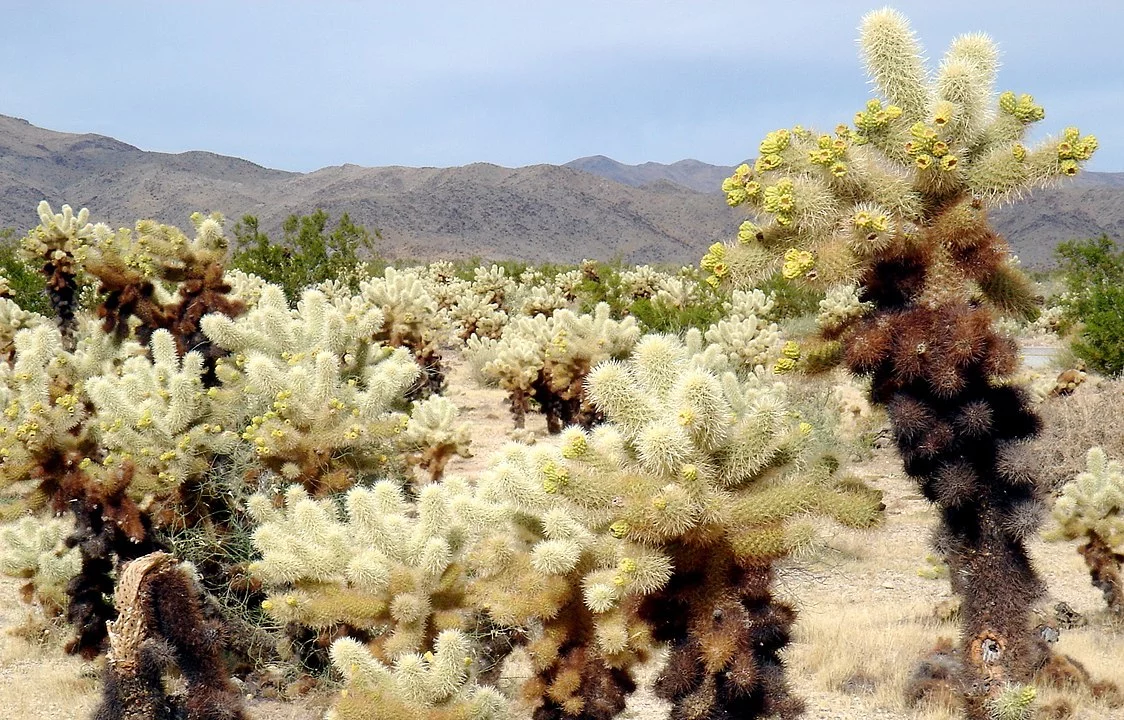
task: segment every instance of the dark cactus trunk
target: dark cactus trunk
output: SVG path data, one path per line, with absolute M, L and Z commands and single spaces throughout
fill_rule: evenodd
M 941 522 L 935 545 L 948 563 L 953 589 L 962 601 L 962 684 L 969 719 L 987 719 L 987 703 L 1010 683 L 1027 683 L 1048 658 L 1048 648 L 1031 629 L 1031 604 L 1045 592 L 1026 551 L 1025 540 L 1035 532 L 1044 514 L 1032 459 L 1023 441 L 1037 434 L 1039 422 L 1022 390 L 998 381 L 1017 367 L 1015 343 L 994 333 L 989 312 L 966 299 L 922 300 L 928 258 L 918 255 L 876 263 L 865 278 L 863 299 L 874 302 L 875 308 L 845 341 L 846 360 L 852 372 L 872 375 L 872 400 L 886 405 L 905 471 L 917 482 L 924 495 L 940 509 Z

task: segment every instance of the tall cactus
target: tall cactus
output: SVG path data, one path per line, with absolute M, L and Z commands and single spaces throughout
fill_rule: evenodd
M 1029 95 L 993 92 L 998 51 L 986 35 L 965 35 L 954 40 L 934 74 L 924 66 L 920 46 L 903 15 L 883 8 L 862 20 L 860 46 L 869 74 L 883 98 L 870 100 L 855 116 L 853 126 L 839 125 L 833 134 L 817 134 L 800 126 L 768 133 L 754 166 L 742 165 L 723 185 L 730 206 L 749 206 L 754 216 L 740 227 L 737 242 L 713 245 L 702 262 L 718 282 L 744 286 L 779 269 L 785 277 L 823 284 L 855 283 L 859 303 L 822 325 L 822 342 L 808 351 L 808 366 L 841 357 L 853 373 L 872 376 L 872 400 L 886 405 L 906 471 L 942 513 L 936 544 L 950 565 L 953 585 L 963 602 L 964 689 L 968 716 L 980 719 L 1009 683 L 1026 683 L 1047 652 L 1030 630 L 1030 605 L 1044 590 L 1026 552 L 1025 539 L 1036 530 L 1044 511 L 1034 479 L 1034 464 L 1022 441 L 1036 433 L 1039 423 L 1022 390 L 1003 381 L 1017 366 L 1016 347 L 992 329 L 992 311 L 1029 315 L 1034 309 L 1028 284 L 1009 259 L 1007 246 L 988 224 L 986 207 L 1075 172 L 1097 147 L 1096 139 L 1073 128 L 1030 147 L 1022 143 L 1027 128 L 1045 114 Z

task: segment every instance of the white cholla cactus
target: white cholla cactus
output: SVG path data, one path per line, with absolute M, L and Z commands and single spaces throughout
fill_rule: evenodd
M 23 239 L 23 249 L 30 257 L 52 259 L 57 253 L 72 254 L 84 247 L 94 236 L 94 225 L 89 222 L 89 212 L 85 207 L 75 214 L 69 205 L 63 205 L 60 213 L 54 213 L 49 203 L 45 200 L 40 202 L 37 209 L 41 224 Z
M 434 395 L 415 404 L 411 411 L 409 422 L 401 437 L 402 445 L 410 455 L 413 462 L 428 472 L 430 481 L 436 481 L 442 477 L 446 463 L 455 455 L 470 457 L 470 429 L 467 423 L 459 422 L 459 410 L 452 401 L 442 396 Z
M 457 335 L 465 340 L 474 335 L 484 338 L 498 338 L 508 323 L 508 314 L 495 303 L 486 301 L 483 297 L 475 294 L 465 294 L 448 310 Z
M 383 328 L 374 338 L 389 346 L 406 348 L 411 351 L 424 374 L 423 382 L 427 392 L 441 392 L 445 382 L 440 348 L 452 337 L 447 316 L 439 311 L 438 303 L 431 295 L 421 272 L 416 269 L 398 270 L 388 266 L 381 277 L 369 279 L 360 284 L 359 295 L 364 301 L 381 310 L 384 318 Z
M 14 357 L 15 347 L 14 342 L 16 333 L 20 330 L 37 326 L 47 322 L 47 318 L 33 312 L 23 310 L 17 303 L 6 297 L 0 297 L 0 359 L 11 361 Z
M 578 287 L 582 282 L 584 278 L 582 272 L 578 269 L 563 272 L 556 275 L 553 280 L 553 287 L 562 293 L 567 300 L 573 300 L 576 296 Z
M 626 355 L 641 334 L 636 321 L 630 316 L 619 321 L 612 319 L 608 304 L 600 303 L 591 314 L 579 314 L 567 309 L 557 310 L 550 316 L 518 317 L 506 327 L 499 341 L 493 344 L 478 342 L 468 350 L 469 361 L 490 381 L 498 384 L 508 391 L 516 426 L 522 428 L 531 397 L 538 400 L 548 420 L 548 428 L 553 432 L 560 431 L 563 425 L 580 421 L 584 378 L 591 367 L 602 360 Z
M 1124 469 L 1119 461 L 1109 459 L 1102 448 L 1094 447 L 1087 452 L 1087 468 L 1064 486 L 1054 506 L 1053 515 L 1060 525 L 1063 536 L 1069 539 L 1079 538 L 1092 531 L 1113 549 L 1124 549 Z
M 372 278 L 360 284 L 358 294 L 371 305 L 381 310 L 384 316 L 384 333 L 389 345 L 410 347 L 417 355 L 422 349 L 438 345 L 446 339 L 447 328 L 438 312 L 439 308 L 420 272 L 416 269 L 398 270 L 388 266 L 381 277 Z
M 250 419 L 241 436 L 253 443 L 261 461 L 290 480 L 303 482 L 318 490 L 341 489 L 366 474 L 386 467 L 389 439 L 404 429 L 408 418 L 396 408 L 419 373 L 409 351 L 389 349 L 371 341 L 383 323 L 383 313 L 372 306 L 353 313 L 330 303 L 321 292 L 305 290 L 295 310 L 290 311 L 281 288 L 270 286 L 263 290 L 258 305 L 235 319 L 213 313 L 202 320 L 203 330 L 216 345 L 234 353 L 232 360 L 221 360 L 215 368 L 222 385 L 207 391 L 220 406 L 230 409 L 233 417 L 217 419 L 224 427 Z
M 735 291 L 732 300 L 728 305 L 728 313 L 726 317 L 711 325 L 703 334 L 707 342 L 721 349 L 721 353 L 726 356 L 733 368 L 751 369 L 759 365 L 767 365 L 771 359 L 779 354 L 783 341 L 779 327 L 766 319 L 773 308 L 773 298 L 765 296 L 759 289 L 751 292 Z
M 27 516 L 14 523 L 0 527 L 0 574 L 27 579 L 33 588 L 37 599 L 49 613 L 61 612 L 67 605 L 66 587 L 69 582 L 81 569 L 81 557 L 78 548 L 65 549 L 63 541 L 73 528 L 73 523 L 59 519 Z
M 774 320 L 773 312 L 775 307 L 775 294 L 771 292 L 767 295 L 759 289 L 754 288 L 750 290 L 736 290 L 732 293 L 730 301 L 724 303 L 723 307 L 727 316 L 731 318 L 739 318 L 754 317 L 764 320 Z
M 583 679 L 610 667 L 627 672 L 646 656 L 655 629 L 634 611 L 641 596 L 677 592 L 676 600 L 710 616 L 715 598 L 736 597 L 730 578 L 738 576 L 732 567 L 763 566 L 808 541 L 810 528 L 791 519 L 810 512 L 858 525 L 869 524 L 877 514 L 877 501 L 871 493 L 842 491 L 808 440 L 815 428 L 794 419 L 782 389 L 755 375 L 715 374 L 699 366 L 685 344 L 674 336 L 647 336 L 639 341 L 627 361 L 609 360 L 596 366 L 587 379 L 592 404 L 606 420 L 589 432 L 573 426 L 563 432 L 561 447 L 510 445 L 502 452 L 499 463 L 479 480 L 478 497 L 512 508 L 515 518 L 506 537 L 500 533 L 477 544 L 464 560 L 472 572 L 471 594 L 501 623 L 542 624 L 542 633 L 528 647 L 537 675 L 528 688 L 539 694 L 547 686 L 546 705 L 578 703 L 588 690 Z M 693 579 L 678 586 L 668 581 L 681 570 Z M 733 623 L 726 627 L 746 634 L 750 628 Z M 685 651 L 699 653 L 698 644 Z
M 454 477 L 421 489 L 416 505 L 407 501 L 398 485 L 383 480 L 370 487 L 353 487 L 346 495 L 346 519 L 342 519 L 333 500 L 314 500 L 299 486 L 292 486 L 285 495 L 284 508 L 275 507 L 271 499 L 259 494 L 251 498 L 250 509 L 260 524 L 252 538 L 263 559 L 252 564 L 251 571 L 263 581 L 271 596 L 262 606 L 276 619 L 321 629 L 344 623 L 356 628 L 386 630 L 377 641 L 380 657 L 393 658 L 422 649 L 432 629 L 462 627 L 469 611 L 462 596 L 459 556 L 472 541 L 504 518 L 503 510 L 473 499 L 469 485 Z
M 474 278 L 471 284 L 471 291 L 486 303 L 494 304 L 498 307 L 505 310 L 509 309 L 508 301 L 518 288 L 516 282 L 508 276 L 504 268 L 493 264 L 487 268 L 479 267 L 474 270 Z
M 656 292 L 660 285 L 661 281 L 666 279 L 666 276 L 647 265 L 641 265 L 629 270 L 622 270 L 618 276 L 623 290 L 630 299 L 651 298 Z
M 173 336 L 167 330 L 158 330 L 151 336 L 151 358 L 141 355 L 127 358 L 115 372 L 91 377 L 85 386 L 96 412 L 96 429 L 100 444 L 107 454 L 102 462 L 106 467 L 121 461 L 131 461 L 136 468 L 129 493 L 138 496 L 167 493 L 186 479 L 206 472 L 214 455 L 232 453 L 239 444 L 240 425 L 237 416 L 210 403 L 203 387 L 203 357 L 194 351 L 179 357 Z
M 863 303 L 859 300 L 857 286 L 849 284 L 841 284 L 829 288 L 824 299 L 819 302 L 819 314 L 816 321 L 823 332 L 830 334 L 840 332 L 848 323 L 859 318 L 872 306 L 868 303 Z
M 263 290 L 268 285 L 267 281 L 256 275 L 233 269 L 228 269 L 224 276 L 225 281 L 232 287 L 229 296 L 233 299 L 242 301 L 248 309 L 257 304 Z
M 343 638 L 333 643 L 330 653 L 332 663 L 346 678 L 346 687 L 335 706 L 327 715 L 328 720 L 442 720 L 448 718 L 461 718 L 465 720 L 505 720 L 510 717 L 507 698 L 492 688 L 479 686 L 469 679 L 473 660 L 469 638 L 455 630 L 446 630 L 438 634 L 433 652 L 403 655 L 390 667 L 372 656 L 365 646 L 352 638 Z
M 527 316 L 542 315 L 550 315 L 555 311 L 569 306 L 569 302 L 561 290 L 551 287 L 534 286 L 521 293 L 518 314 Z

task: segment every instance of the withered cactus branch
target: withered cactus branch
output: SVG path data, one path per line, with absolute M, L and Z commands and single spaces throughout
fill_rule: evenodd
M 121 574 L 114 596 L 119 618 L 108 624 L 109 644 L 103 700 L 94 715 L 94 720 L 162 720 L 176 718 L 191 720 L 248 720 L 239 693 L 229 678 L 222 657 L 221 633 L 218 624 L 205 618 L 199 588 L 180 563 L 168 553 L 154 552 L 128 563 Z M 164 674 L 172 665 L 179 669 L 187 683 L 184 695 L 171 694 L 165 689 Z

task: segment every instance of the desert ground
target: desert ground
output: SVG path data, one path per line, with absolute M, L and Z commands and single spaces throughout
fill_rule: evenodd
M 942 707 L 907 708 L 904 691 L 918 662 L 940 637 L 955 638 L 959 627 L 949 618 L 951 594 L 946 578 L 929 579 L 920 574 L 930 569 L 928 539 L 935 522 L 934 512 L 905 474 L 892 448 L 877 447 L 849 469 L 884 492 L 885 520 L 877 529 L 859 531 L 823 526 L 823 544 L 807 557 L 793 560 L 780 572 L 779 593 L 800 610 L 794 640 L 787 652 L 790 683 L 807 704 L 806 717 L 815 720 L 939 720 L 958 716 Z M 29 637 L 23 630 L 32 610 L 18 600 L 19 581 L 4 577 L 0 581 L 0 708 L 9 720 L 40 720 L 91 717 L 99 699 L 99 665 L 65 655 L 60 648 L 64 629 Z M 1063 630 L 1056 648 L 1082 662 L 1095 678 L 1111 680 L 1124 687 L 1124 637 L 1107 615 L 1101 593 L 1092 587 L 1075 543 L 1036 541 L 1031 544 L 1032 555 L 1050 590 L 1040 605 L 1047 614 L 1061 601 L 1088 619 L 1084 627 Z M 452 362 L 448 394 L 473 426 L 473 458 L 454 458 L 446 472 L 471 476 L 485 469 L 489 457 L 507 441 L 511 424 L 502 391 L 477 385 L 465 362 Z M 324 684 L 303 696 L 284 701 L 251 697 L 247 701 L 252 717 L 261 720 L 311 720 L 322 717 L 331 702 L 331 689 Z M 1038 697 L 1045 703 L 1067 698 L 1076 720 L 1124 720 L 1124 708 L 1112 708 L 1082 691 L 1041 690 Z M 667 716 L 667 706 L 643 689 L 632 698 L 621 719 L 658 720 Z M 501 685 L 514 689 L 519 680 L 520 664 L 516 658 L 508 663 Z M 551 442 L 540 415 L 527 417 L 538 442 Z M 658 670 L 658 659 L 642 672 L 642 684 Z

